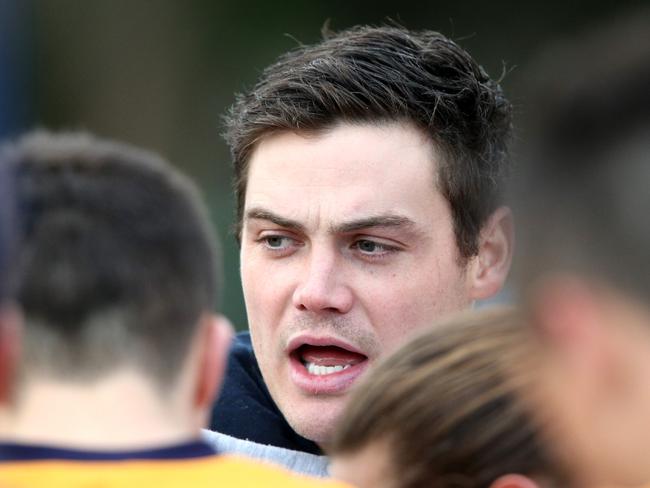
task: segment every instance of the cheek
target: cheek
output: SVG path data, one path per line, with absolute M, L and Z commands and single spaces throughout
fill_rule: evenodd
M 249 320 L 267 322 L 283 310 L 290 301 L 291 294 L 289 277 L 279 269 L 275 269 L 272 264 L 262 262 L 258 259 L 248 258 L 241 267 L 241 275 L 243 291 Z
M 282 269 L 276 269 L 272 262 L 257 260 L 248 255 L 241 268 L 241 276 L 249 329 L 253 342 L 255 353 L 259 362 L 269 368 L 268 364 L 276 362 L 282 355 L 282 345 L 285 338 L 288 313 L 291 309 L 291 280 Z
M 428 323 L 435 314 L 435 307 L 432 300 L 428 297 L 422 287 L 410 283 L 406 283 L 400 280 L 396 282 L 384 282 L 378 287 L 365 289 L 365 296 L 362 300 L 371 323 L 384 347 L 389 347 L 401 341 L 404 336 L 410 331 L 419 328 Z
M 435 321 L 450 313 L 466 308 L 469 304 L 457 272 L 442 277 L 437 269 L 430 268 L 417 273 L 388 276 L 359 292 L 364 295 L 365 308 L 377 333 L 385 347 L 390 348 L 399 344 L 413 331 L 433 325 Z

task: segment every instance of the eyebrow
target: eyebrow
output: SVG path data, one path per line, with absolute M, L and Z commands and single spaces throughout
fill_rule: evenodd
M 407 217 L 396 214 L 380 214 L 382 215 L 371 216 L 332 225 L 328 230 L 332 233 L 348 233 L 364 229 L 373 228 L 410 228 L 415 226 L 415 222 Z M 299 222 L 282 216 L 263 208 L 252 208 L 246 212 L 246 220 L 266 220 L 285 228 L 303 232 L 305 231 L 305 226 Z
M 383 214 L 359 219 L 334 225 L 329 230 L 335 233 L 348 233 L 364 229 L 373 228 L 401 228 L 406 227 L 410 228 L 415 226 L 415 222 L 405 216 L 393 214 Z
M 246 220 L 264 220 L 269 221 L 279 226 L 298 231 L 304 231 L 305 227 L 297 221 L 283 217 L 263 208 L 252 208 L 245 213 Z

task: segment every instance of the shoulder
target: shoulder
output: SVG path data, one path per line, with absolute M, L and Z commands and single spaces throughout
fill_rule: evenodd
M 317 455 L 305 452 L 264 444 L 257 443 L 249 440 L 238 439 L 218 432 L 204 430 L 202 434 L 204 440 L 218 452 L 232 454 L 269 462 L 294 472 L 316 477 L 328 477 L 328 458 L 323 455 Z
M 144 486 L 154 486 L 172 488 L 190 486 L 201 488 L 210 488 L 216 486 L 227 486 L 285 488 L 301 487 L 306 488 L 343 488 L 347 486 L 340 483 L 302 476 L 271 465 L 233 456 L 219 455 L 185 460 L 159 460 L 111 461 L 103 462 L 69 461 L 64 462 L 48 461 L 29 462 L 27 470 L 24 462 L 0 464 L 0 485 L 27 488 L 47 486 L 49 488 L 81 488 L 91 486 L 103 486 L 109 488 L 138 488 Z
M 347 485 L 335 481 L 318 479 L 290 472 L 284 469 L 267 464 L 262 462 L 254 461 L 241 457 L 233 456 L 220 456 L 219 465 L 223 475 L 219 477 L 220 481 L 232 483 L 235 486 L 260 486 L 290 488 L 296 487 L 345 488 Z

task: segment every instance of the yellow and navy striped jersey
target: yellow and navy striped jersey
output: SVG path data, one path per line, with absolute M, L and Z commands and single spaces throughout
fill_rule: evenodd
M 127 453 L 93 453 L 34 446 L 0 445 L 0 488 L 143 488 L 147 487 L 168 488 L 186 487 L 213 488 L 217 487 L 322 488 L 345 488 L 344 484 L 330 481 L 311 478 L 289 472 L 283 469 L 256 461 L 210 452 L 208 446 L 202 447 L 200 442 L 185 446 Z

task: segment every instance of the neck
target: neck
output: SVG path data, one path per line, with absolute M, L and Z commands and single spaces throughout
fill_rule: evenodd
M 15 404 L 6 411 L 0 410 L 0 438 L 6 441 L 91 450 L 131 450 L 165 446 L 199 438 L 201 428 L 192 421 L 190 409 L 176 400 L 172 390 L 164 398 L 147 379 L 134 371 L 121 371 L 91 383 L 76 383 L 50 379 L 29 381 L 22 386 Z

